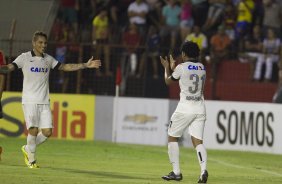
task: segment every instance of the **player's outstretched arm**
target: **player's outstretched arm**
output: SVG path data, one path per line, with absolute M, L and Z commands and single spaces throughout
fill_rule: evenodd
M 170 57 L 170 67 L 173 72 L 176 66 L 176 62 L 172 56 L 171 54 Z
M 15 66 L 12 64 L 7 64 L 9 65 L 4 65 L 0 66 L 0 73 L 5 74 L 15 70 Z
M 165 59 L 161 56 L 160 57 L 161 63 L 164 68 L 164 76 L 165 82 L 168 86 L 172 81 L 170 77 L 171 73 L 170 72 L 170 65 L 166 56 Z
M 87 63 L 71 64 L 61 64 L 61 67 L 60 65 L 59 70 L 68 71 L 75 71 L 88 68 L 99 68 L 101 65 L 101 61 L 99 60 L 94 60 L 92 55 L 92 57 L 88 60 L 88 62 Z

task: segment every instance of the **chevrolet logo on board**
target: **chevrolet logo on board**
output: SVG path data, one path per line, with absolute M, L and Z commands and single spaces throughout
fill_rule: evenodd
M 137 123 L 144 124 L 150 122 L 156 122 L 157 118 L 157 116 L 149 116 L 145 114 L 136 114 L 134 115 L 129 115 L 125 116 L 124 121 L 131 121 Z

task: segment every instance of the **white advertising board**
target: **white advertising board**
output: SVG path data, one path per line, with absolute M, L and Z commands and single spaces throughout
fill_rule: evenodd
M 204 143 L 207 148 L 218 149 L 235 150 L 250 151 L 282 154 L 282 105 L 266 103 L 254 103 L 234 102 L 206 101 L 207 113 L 207 118 L 204 136 Z
M 169 101 L 167 100 L 156 99 L 136 98 L 125 98 L 121 97 L 116 100 L 116 109 L 114 123 L 115 130 L 116 130 L 114 134 L 116 142 L 127 143 L 139 144 L 158 145 L 167 145 L 167 126 L 169 118 L 168 115 L 169 109 L 168 111 Z

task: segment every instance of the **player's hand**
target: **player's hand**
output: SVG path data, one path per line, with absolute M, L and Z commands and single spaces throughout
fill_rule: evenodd
M 165 60 L 161 55 L 160 57 L 161 63 L 164 68 L 169 68 L 169 64 L 167 56 L 166 55 Z
M 101 65 L 101 60 L 94 60 L 93 57 L 93 55 L 88 61 L 86 64 L 86 67 L 89 68 L 99 68 Z
M 176 62 L 172 56 L 171 54 L 170 57 L 170 67 L 173 72 L 176 66 Z

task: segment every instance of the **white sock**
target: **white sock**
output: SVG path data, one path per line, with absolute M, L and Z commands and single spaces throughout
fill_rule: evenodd
M 41 132 L 40 131 L 37 135 L 36 140 L 36 144 L 37 146 L 41 144 L 46 141 L 48 137 L 44 136 L 45 135 Z
M 173 172 L 177 175 L 181 174 L 180 173 L 179 156 L 179 147 L 178 142 L 169 142 L 168 145 L 168 153 L 170 161 L 173 167 Z
M 202 173 L 205 169 L 206 171 L 207 159 L 207 154 L 206 149 L 203 144 L 200 144 L 196 147 L 197 155 L 201 169 L 201 171 Z
M 28 151 L 28 158 L 30 163 L 34 161 L 35 161 L 36 144 L 36 136 L 35 136 L 28 134 L 27 139 L 27 143 L 26 148 L 25 146 L 27 153 Z

